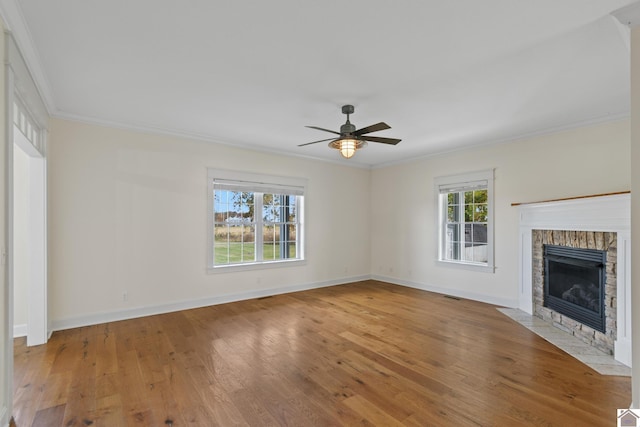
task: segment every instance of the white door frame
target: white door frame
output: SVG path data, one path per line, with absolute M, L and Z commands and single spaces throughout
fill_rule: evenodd
M 28 178 L 29 182 L 28 209 L 28 217 L 24 219 L 28 224 L 28 257 L 29 279 L 27 291 L 28 298 L 27 307 L 27 346 L 45 344 L 48 338 L 46 252 L 47 241 L 46 236 L 46 158 L 37 150 L 20 130 L 14 124 L 13 137 L 14 144 L 28 155 Z M 11 217 L 12 227 L 18 219 Z M 12 238 L 11 249 L 13 255 L 14 243 Z M 14 199 L 9 200 L 13 207 Z M 16 285 L 14 280 L 11 285 Z M 11 257 L 15 262 L 15 256 Z
M 12 414 L 13 376 L 13 259 L 13 186 L 14 111 L 14 103 L 19 102 L 29 117 L 31 128 L 27 126 L 27 138 L 42 155 L 41 164 L 36 164 L 33 169 L 36 176 L 34 181 L 42 185 L 42 194 L 34 204 L 44 219 L 39 226 L 43 227 L 39 233 L 44 236 L 44 242 L 35 245 L 41 253 L 42 259 L 36 261 L 42 266 L 40 282 L 41 290 L 38 304 L 42 309 L 39 314 L 40 319 L 35 326 L 41 328 L 44 323 L 44 331 L 41 335 L 45 343 L 48 336 L 47 303 L 46 291 L 47 287 L 46 235 L 47 231 L 46 216 L 46 186 L 47 130 L 49 115 L 41 94 L 10 31 L 4 30 L 4 54 L 5 74 L 4 78 L 5 126 L 4 140 L 5 144 L 5 173 L 6 259 L 5 279 L 6 283 L 5 297 L 7 297 L 5 319 L 6 347 L 0 361 L 0 367 L 6 376 L 4 395 L 4 402 L 0 402 L 0 422 Z M 34 138 L 33 128 L 37 132 Z M 20 129 L 25 128 L 19 124 Z
M 14 144 L 18 144 L 29 156 L 29 178 L 31 185 L 29 199 L 29 256 L 30 280 L 28 288 L 27 345 L 37 345 L 46 343 L 48 338 L 47 287 L 47 198 L 46 171 L 47 157 L 46 153 L 48 116 L 46 109 L 11 33 L 5 32 L 6 51 L 5 84 L 5 109 L 7 152 L 7 200 L 8 204 L 7 221 L 7 277 L 10 302 L 10 330 L 13 334 L 14 246 L 14 182 L 13 152 Z

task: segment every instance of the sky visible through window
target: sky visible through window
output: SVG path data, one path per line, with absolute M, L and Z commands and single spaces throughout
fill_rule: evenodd
M 227 190 L 215 190 L 214 197 L 214 211 L 216 215 L 216 223 L 221 219 L 228 222 L 252 222 L 253 218 L 253 208 L 255 204 L 254 193 L 250 192 L 242 192 Z M 283 195 L 264 194 L 263 197 L 262 217 L 264 221 L 271 222 L 278 222 L 291 221 L 291 219 L 280 218 L 279 209 L 281 206 Z M 291 196 L 287 199 L 290 210 L 290 216 L 295 216 L 296 200 L 296 196 Z

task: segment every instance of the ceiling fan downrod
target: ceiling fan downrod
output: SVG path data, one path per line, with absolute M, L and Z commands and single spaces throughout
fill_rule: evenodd
M 354 113 L 354 106 L 352 105 L 346 105 L 342 106 L 342 113 L 347 115 L 347 118 L 346 123 L 341 126 L 340 131 L 341 134 L 346 134 L 351 135 L 356 129 L 355 125 L 351 124 L 350 120 L 349 119 L 349 115 Z

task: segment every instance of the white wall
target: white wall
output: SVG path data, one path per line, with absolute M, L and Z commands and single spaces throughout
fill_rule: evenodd
M 518 210 L 512 203 L 630 190 L 630 144 L 629 121 L 621 121 L 560 132 L 519 141 L 446 154 L 370 171 L 310 160 L 249 151 L 218 144 L 128 131 L 54 119 L 50 129 L 49 186 L 49 310 L 54 329 L 178 308 L 263 293 L 344 282 L 373 276 L 379 279 L 505 305 L 517 306 L 518 266 Z M 206 274 L 206 167 L 224 168 L 307 178 L 307 264 L 302 266 L 237 273 Z M 436 231 L 434 181 L 437 176 L 495 168 L 495 273 L 479 273 L 436 265 Z M 127 292 L 128 300 L 123 302 L 122 293 Z
M 29 231 L 28 227 L 29 209 L 29 156 L 15 144 L 13 153 L 14 201 L 14 271 L 14 336 L 26 336 L 28 289 L 30 272 L 29 255 Z M 19 332 L 16 334 L 16 327 Z
M 559 198 L 630 190 L 630 146 L 629 121 L 620 121 L 556 133 L 503 144 L 493 145 L 426 158 L 410 163 L 372 170 L 372 240 L 371 257 L 372 273 L 375 277 L 388 281 L 509 306 L 517 306 L 518 266 L 518 209 L 510 205 L 515 202 L 531 202 Z M 480 170 L 495 168 L 495 273 L 475 272 L 436 265 L 437 252 L 436 199 L 434 192 L 434 177 Z
M 369 220 L 370 172 L 329 163 L 249 151 L 207 142 L 155 135 L 53 119 L 50 124 L 48 176 L 49 182 L 49 311 L 54 329 L 150 312 L 181 307 L 208 303 L 229 296 L 248 296 L 299 287 L 312 287 L 364 278 L 370 274 L 369 249 L 371 245 Z M 206 255 L 207 167 L 308 178 L 308 191 L 305 201 L 306 215 L 307 265 L 236 273 L 206 274 Z M 122 292 L 127 292 L 129 300 L 123 301 Z

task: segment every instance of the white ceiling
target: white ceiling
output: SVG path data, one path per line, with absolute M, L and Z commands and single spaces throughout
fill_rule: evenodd
M 344 162 L 356 166 L 379 166 L 421 156 L 628 116 L 630 107 L 628 32 L 609 14 L 633 0 L 421 0 L 321 0 L 224 1 L 200 0 L 2 0 L 3 15 L 12 29 L 53 116 L 189 136 L 249 148 Z M 356 105 L 351 120 L 358 128 L 385 120 L 393 129 L 372 134 L 403 139 L 397 146 L 372 143 L 350 160 L 340 160 L 339 154 L 322 143 L 300 148 L 296 145 L 332 136 L 303 126 L 311 125 L 338 130 L 345 119 L 339 108 L 346 103 Z

